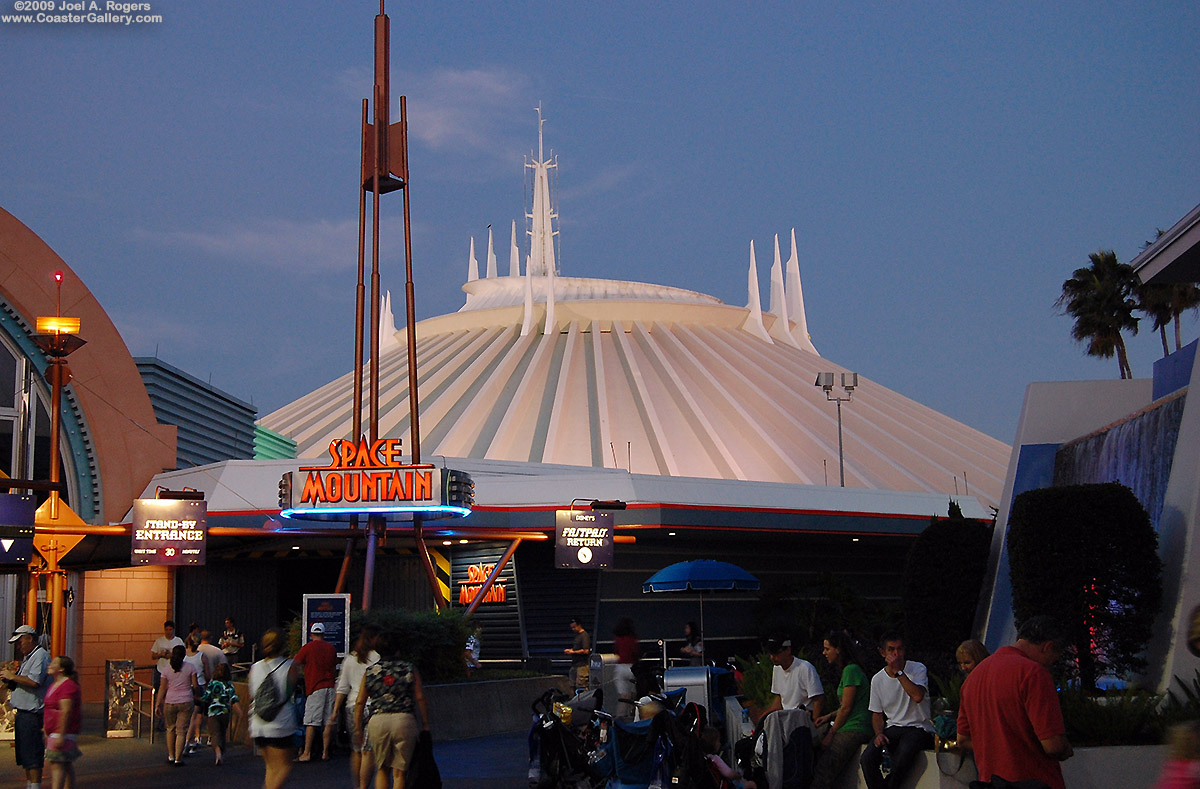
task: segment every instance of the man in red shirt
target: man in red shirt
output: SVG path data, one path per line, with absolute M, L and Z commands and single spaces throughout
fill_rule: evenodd
M 303 723 L 305 727 L 305 745 L 297 761 L 305 762 L 313 759 L 313 747 L 317 730 L 323 728 L 323 743 L 322 758 L 328 758 L 335 720 L 333 714 L 334 703 L 336 698 L 335 690 L 337 651 L 335 647 L 324 640 L 324 625 L 318 622 L 310 627 L 310 641 L 301 648 L 293 660 L 295 669 L 303 669 L 306 697 Z
M 1059 762 L 1074 755 L 1068 739 L 1053 679 L 1048 669 L 1061 655 L 1065 639 L 1062 629 L 1048 616 L 1035 616 L 1021 624 L 1015 646 L 1003 647 L 977 665 L 963 684 L 957 727 L 959 746 L 973 748 L 980 780 L 1037 781 L 1052 789 L 1065 789 Z

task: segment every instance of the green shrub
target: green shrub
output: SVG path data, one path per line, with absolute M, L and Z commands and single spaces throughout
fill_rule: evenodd
M 735 657 L 735 661 L 742 673 L 741 692 L 748 702 L 761 709 L 769 707 L 777 697 L 771 690 L 773 667 L 769 653 L 764 651 L 752 658 L 747 658 L 739 656 Z
M 351 644 L 356 639 L 364 623 L 369 623 L 396 637 L 399 657 L 416 664 L 424 682 L 430 683 L 451 681 L 467 676 L 463 653 L 470 629 L 457 609 L 449 609 L 439 613 L 431 611 L 413 611 L 401 609 L 374 609 L 364 616 L 361 611 L 351 611 L 350 624 Z M 301 621 L 297 618 L 291 622 L 288 629 L 290 653 L 295 654 L 299 650 L 302 628 Z
M 913 544 L 907 557 L 903 586 L 904 636 L 911 655 L 933 668 L 944 671 L 952 669 L 954 651 L 962 640 L 971 636 L 981 584 L 986 573 L 992 535 L 992 525 L 964 518 L 958 505 L 951 499 L 947 518 L 934 518 Z
M 1086 690 L 1095 690 L 1097 679 L 1106 674 L 1126 676 L 1144 671 L 1147 662 L 1141 654 L 1150 638 L 1163 594 L 1157 535 L 1144 508 L 1128 488 L 1115 482 L 1029 490 L 1014 498 L 1007 537 L 1014 616 L 1018 625 L 1035 615 L 1046 614 L 1059 618 L 1067 629 L 1069 645 L 1063 661 Z
M 1073 745 L 1092 746 L 1155 744 L 1161 742 L 1163 729 L 1162 720 L 1158 713 L 1161 696 L 1135 689 L 1110 692 L 1102 696 L 1094 696 L 1081 687 L 1069 687 L 1060 691 L 1059 698 L 1069 737 Z
M 959 710 L 961 701 L 961 689 L 966 676 L 960 672 L 955 672 L 948 681 L 935 674 L 929 674 L 930 679 L 932 680 L 937 699 L 941 701 L 942 709 L 955 711 Z
M 1179 687 L 1181 696 L 1177 696 L 1173 689 L 1168 689 L 1167 696 L 1159 712 L 1165 728 L 1175 724 L 1200 720 L 1200 670 L 1196 670 L 1190 685 L 1184 682 L 1182 678 L 1175 676 L 1174 681 Z

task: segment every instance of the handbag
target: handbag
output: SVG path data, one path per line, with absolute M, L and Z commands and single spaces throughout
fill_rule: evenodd
M 439 770 L 434 759 L 432 740 L 429 730 L 422 730 L 420 734 L 406 774 L 405 785 L 407 789 L 442 789 L 442 782 Z

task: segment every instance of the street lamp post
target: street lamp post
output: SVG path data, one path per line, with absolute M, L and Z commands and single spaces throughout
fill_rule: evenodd
M 835 396 L 832 391 L 835 384 L 835 373 L 829 372 L 827 373 L 818 373 L 814 385 L 822 388 L 826 395 L 828 401 L 835 402 L 837 407 L 839 466 L 840 487 L 845 487 L 844 459 L 843 432 L 841 406 L 843 402 L 852 402 L 853 391 L 858 386 L 858 377 L 856 373 L 850 372 L 841 372 L 841 388 L 845 391 L 845 396 Z
M 61 293 L 63 273 L 57 270 L 54 274 L 58 293 L 58 305 L 55 317 L 37 317 L 36 332 L 32 339 L 49 359 L 47 378 L 51 386 L 51 404 L 49 520 L 59 521 L 60 495 L 59 444 L 61 429 L 62 391 L 71 378 L 65 358 L 86 343 L 77 334 L 80 329 L 80 319 L 61 316 Z M 54 654 L 61 654 L 65 649 L 65 623 L 62 609 L 62 598 L 65 585 L 65 572 L 59 568 L 59 559 L 74 545 L 63 545 L 61 536 L 46 545 L 47 601 L 50 607 L 51 643 Z

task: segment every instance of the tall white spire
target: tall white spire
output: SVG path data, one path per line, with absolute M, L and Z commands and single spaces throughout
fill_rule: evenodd
M 470 246 L 467 281 L 470 282 L 479 279 L 479 271 L 478 262 L 476 258 L 474 237 L 472 236 L 470 240 Z
M 488 224 L 488 241 L 486 263 L 486 277 L 490 279 L 497 277 L 497 262 L 494 250 L 492 225 Z
M 397 337 L 397 333 L 392 306 L 390 290 L 389 289 L 381 300 L 381 316 L 379 332 L 379 348 L 380 356 L 395 347 L 400 347 L 401 343 Z
M 786 268 L 787 283 L 786 288 L 787 305 L 789 314 L 794 324 L 792 335 L 799 348 L 820 355 L 811 340 L 808 329 L 799 269 L 798 264 L 798 255 L 795 228 L 791 232 L 791 253 Z
M 770 276 L 770 311 L 776 318 L 771 327 L 770 332 L 773 338 L 785 344 L 797 347 L 797 343 L 791 332 L 789 321 L 789 306 L 784 281 L 784 272 L 781 258 L 778 233 L 774 237 L 774 258 Z
M 554 236 L 557 232 L 553 227 L 553 222 L 558 218 L 551 206 L 549 184 L 549 170 L 558 167 L 554 158 L 547 159 L 544 152 L 543 118 L 540 104 L 537 108 L 539 141 L 537 157 L 533 162 L 527 162 L 526 167 L 534 171 L 532 211 L 526 217 L 531 220 L 529 235 L 531 239 L 529 266 L 535 276 L 545 276 L 557 270 L 554 251 Z
M 512 225 L 510 247 L 509 276 L 514 277 L 520 276 L 520 254 L 517 242 L 517 233 L 515 220 L 513 220 Z
M 750 262 L 748 278 L 748 304 L 749 314 L 743 323 L 742 329 L 767 342 L 773 344 L 772 340 L 764 327 L 763 320 L 754 245 L 753 239 L 750 243 Z

